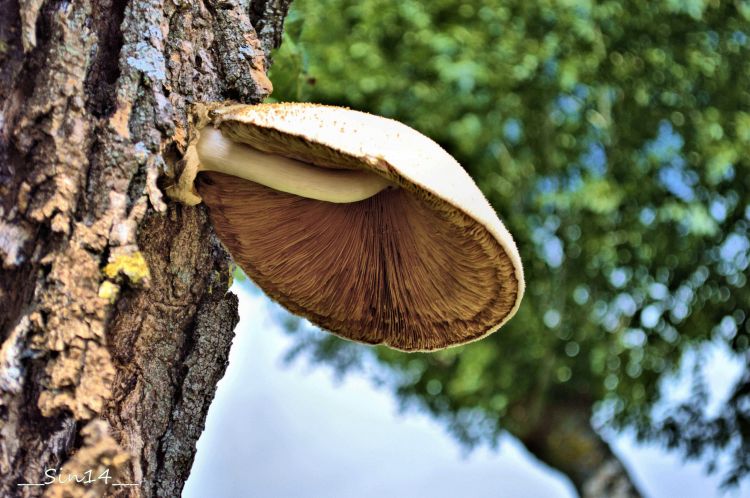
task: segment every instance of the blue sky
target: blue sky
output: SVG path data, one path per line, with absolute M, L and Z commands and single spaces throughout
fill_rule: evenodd
M 577 496 L 563 476 L 536 461 L 511 437 L 505 439 L 496 453 L 484 447 L 467 455 L 437 422 L 417 412 L 400 413 L 390 393 L 353 374 L 337 382 L 328 369 L 308 366 L 301 361 L 288 366 L 281 360 L 292 342 L 270 315 L 272 303 L 262 294 L 237 285 L 232 289 L 240 296 L 240 321 L 230 356 L 230 364 L 209 412 L 206 429 L 199 442 L 195 464 L 183 494 L 185 498 L 221 497 L 284 498 L 380 498 L 384 496 L 446 498 L 567 498 Z M 657 447 L 636 445 L 628 435 L 617 435 L 611 442 L 649 498 L 708 498 L 718 495 L 718 476 L 706 476 L 699 462 L 683 463 L 678 455 L 667 453 Z M 741 367 L 719 349 L 708 351 L 705 371 L 712 387 L 728 389 Z M 750 496 L 750 482 L 724 497 Z M 688 380 L 678 378 L 670 384 L 675 397 Z

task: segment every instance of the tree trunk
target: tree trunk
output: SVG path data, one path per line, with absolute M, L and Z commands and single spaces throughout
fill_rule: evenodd
M 227 255 L 213 234 L 204 209 L 176 205 L 163 199 L 158 185 L 173 174 L 185 143 L 190 103 L 230 99 L 254 104 L 271 92 L 266 74 L 269 49 L 278 45 L 289 0 L 0 0 L 0 323 L 0 496 L 178 496 L 188 475 L 215 386 L 224 373 L 237 315 L 237 299 L 227 292 L 231 276 Z M 19 485 L 50 482 L 50 469 L 79 475 L 91 470 L 91 484 Z M 95 479 L 108 469 L 109 480 Z
M 641 498 L 641 495 L 627 470 L 609 446 L 591 426 L 591 408 L 589 404 L 568 401 L 548 404 L 540 414 L 533 430 L 524 433 L 520 438 L 528 450 L 542 461 L 569 477 L 582 498 Z

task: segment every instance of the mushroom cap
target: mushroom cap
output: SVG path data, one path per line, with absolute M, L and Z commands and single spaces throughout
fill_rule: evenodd
M 228 139 L 322 167 L 367 170 L 387 178 L 399 188 L 385 190 L 366 200 L 347 204 L 335 204 L 292 195 L 218 172 L 200 172 L 196 187 L 208 207 L 216 232 L 240 267 L 275 301 L 319 326 L 345 338 L 370 344 L 382 344 L 404 351 L 432 351 L 481 339 L 500 328 L 518 309 L 525 286 L 521 261 L 514 240 L 472 179 L 453 158 L 431 139 L 397 121 L 343 108 L 313 104 L 287 103 L 230 106 L 212 111 L 211 121 Z

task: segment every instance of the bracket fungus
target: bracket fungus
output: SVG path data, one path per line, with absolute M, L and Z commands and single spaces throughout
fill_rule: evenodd
M 197 120 L 195 136 L 186 153 L 182 175 L 169 192 L 172 197 L 189 204 L 206 203 L 215 231 L 236 262 L 269 296 L 293 312 L 337 335 L 367 344 L 383 344 L 403 351 L 429 351 L 462 344 L 485 337 L 505 324 L 519 308 L 524 288 L 523 267 L 513 239 L 469 175 L 447 152 L 428 138 L 400 122 L 348 109 L 312 104 L 215 105 Z

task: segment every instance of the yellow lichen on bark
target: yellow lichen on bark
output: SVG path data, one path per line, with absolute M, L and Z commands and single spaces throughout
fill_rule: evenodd
M 141 284 L 147 281 L 150 277 L 150 272 L 147 264 L 141 252 L 136 252 L 129 254 L 122 254 L 115 257 L 111 262 L 107 264 L 103 270 L 104 274 L 109 278 L 114 279 L 120 274 L 125 275 L 133 284 Z M 100 287 L 100 297 L 105 297 L 101 295 L 102 289 Z

